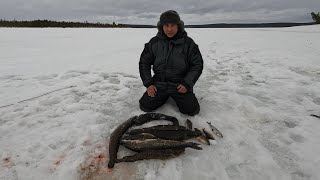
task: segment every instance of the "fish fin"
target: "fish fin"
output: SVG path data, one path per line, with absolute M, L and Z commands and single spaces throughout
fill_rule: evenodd
M 198 146 L 200 145 L 196 143 L 192 143 L 191 146 L 191 148 L 199 150 L 202 150 L 202 147 Z

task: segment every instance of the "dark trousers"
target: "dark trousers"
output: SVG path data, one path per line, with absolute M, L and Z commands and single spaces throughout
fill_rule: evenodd
M 167 90 L 163 90 L 158 88 L 155 97 L 152 97 L 148 96 L 147 92 L 144 93 L 139 102 L 140 104 L 140 108 L 141 110 L 146 112 L 150 112 L 155 110 L 161 106 L 167 101 L 169 97 L 172 97 L 173 99 L 176 103 L 181 113 L 190 115 L 191 116 L 198 114 L 200 110 L 200 106 L 196 97 L 194 93 L 192 92 L 182 93 L 178 93 L 177 90 L 174 92 L 168 92 Z

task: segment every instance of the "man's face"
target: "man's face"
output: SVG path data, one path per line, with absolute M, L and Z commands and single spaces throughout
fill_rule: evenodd
M 178 25 L 174 23 L 167 23 L 169 24 L 164 24 L 163 26 L 163 30 L 167 37 L 171 38 L 176 35 L 176 34 L 178 31 Z

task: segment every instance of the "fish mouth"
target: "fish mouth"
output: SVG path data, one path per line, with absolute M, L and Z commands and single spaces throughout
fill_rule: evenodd
M 215 140 L 214 136 L 204 128 L 202 130 L 205 135 L 207 139 Z
M 196 137 L 196 141 L 197 140 L 202 143 L 208 145 L 210 145 L 210 143 L 208 139 L 205 135 L 200 129 L 196 128 L 194 128 L 195 131 L 200 133 L 200 135 Z
M 210 144 L 209 140 L 204 136 L 202 135 L 197 137 L 196 136 L 196 140 L 204 144 L 209 145 L 210 145 Z

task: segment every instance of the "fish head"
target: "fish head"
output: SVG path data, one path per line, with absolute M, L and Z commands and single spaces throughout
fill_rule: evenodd
M 206 136 L 200 135 L 202 136 L 198 136 L 197 135 L 196 140 L 204 144 L 209 145 L 210 145 L 210 143 L 208 139 L 209 138 L 204 137 Z

